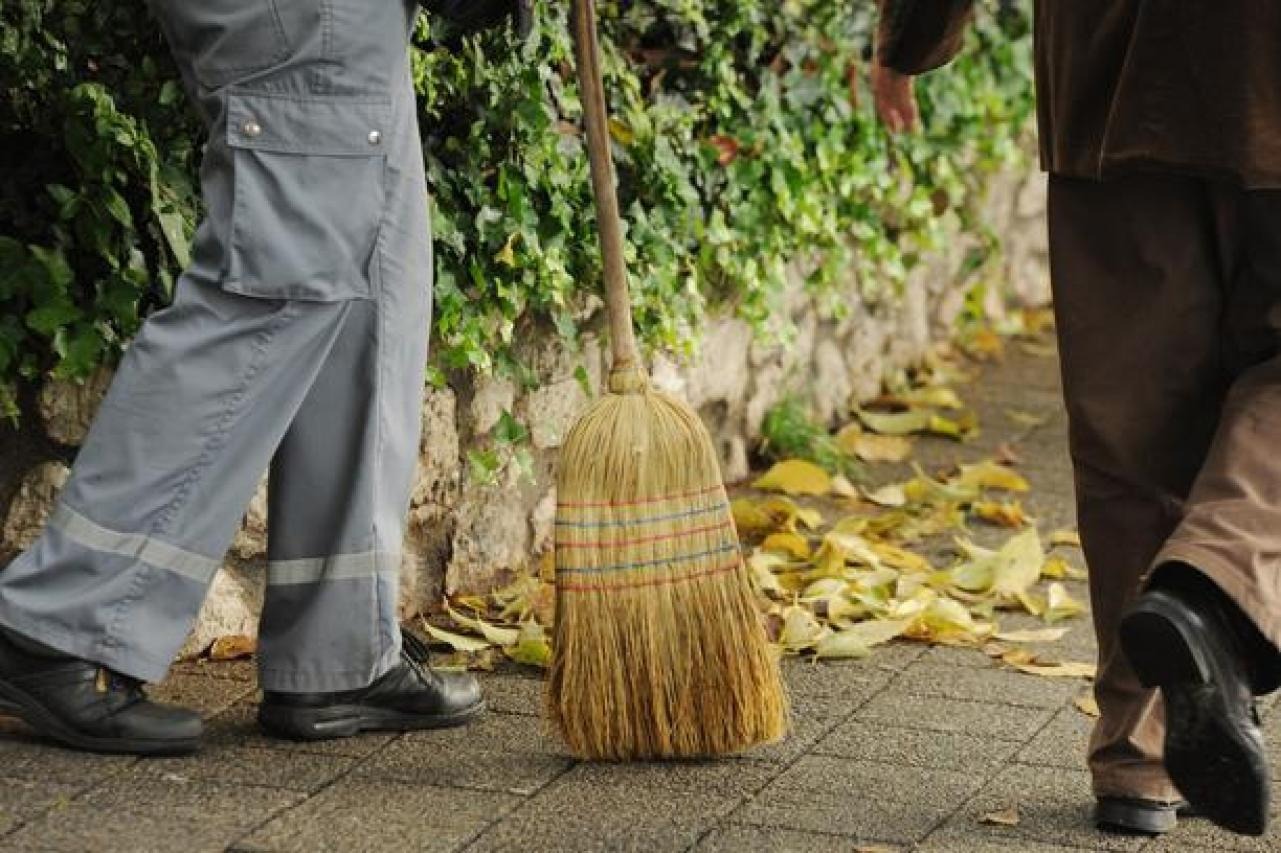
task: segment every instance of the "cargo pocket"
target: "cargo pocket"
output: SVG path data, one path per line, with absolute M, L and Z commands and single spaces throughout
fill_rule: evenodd
M 152 0 L 152 7 L 159 18 L 176 56 L 189 65 L 196 79 L 206 87 L 217 88 L 240 80 L 278 64 L 289 55 L 290 45 L 276 0 Z
M 386 198 L 386 158 L 383 150 L 392 107 L 388 101 L 340 96 L 300 97 L 231 91 L 228 96 L 227 142 L 232 151 L 234 199 L 224 289 L 239 294 L 269 298 L 327 301 L 369 297 L 378 284 L 379 238 Z

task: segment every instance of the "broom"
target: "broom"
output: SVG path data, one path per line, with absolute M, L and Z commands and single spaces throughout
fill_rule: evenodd
M 771 653 L 755 604 L 711 438 L 695 413 L 685 404 L 650 387 L 633 333 L 592 0 L 574 0 L 574 34 L 603 264 L 612 347 L 609 393 L 595 401 L 567 435 L 559 471 L 556 522 L 556 616 L 548 692 L 549 714 L 573 754 L 588 759 L 623 760 L 721 755 L 780 738 L 787 725 L 787 705 L 776 657 Z

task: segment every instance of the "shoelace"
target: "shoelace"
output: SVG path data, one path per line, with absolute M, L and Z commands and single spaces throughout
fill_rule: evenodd
M 412 663 L 422 666 L 428 664 L 430 657 L 430 650 L 427 644 L 414 633 L 402 628 L 401 632 L 403 653 Z
M 99 669 L 96 684 L 99 693 L 112 694 L 116 700 L 115 704 L 115 710 L 120 710 L 147 699 L 143 686 L 143 682 L 104 667 Z
M 402 644 L 402 656 L 408 663 L 415 673 L 424 684 L 435 685 L 439 683 L 441 677 L 429 667 L 430 655 L 430 649 L 426 642 L 411 631 L 401 628 Z

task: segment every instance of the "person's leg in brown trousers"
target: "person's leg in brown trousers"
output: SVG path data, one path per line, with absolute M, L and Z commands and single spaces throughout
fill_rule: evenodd
M 1097 795 L 1167 801 L 1178 797 L 1162 763 L 1164 719 L 1158 692 L 1141 686 L 1121 650 L 1117 635 L 1121 617 L 1139 593 L 1150 568 L 1175 560 L 1203 571 L 1235 600 L 1274 644 L 1281 635 L 1281 444 L 1266 437 L 1281 424 L 1281 194 L 1245 193 L 1211 181 L 1168 175 L 1147 175 L 1098 182 L 1052 178 L 1050 193 L 1051 261 L 1082 538 L 1091 574 L 1091 594 L 1100 658 L 1096 690 L 1102 715 L 1090 741 L 1090 763 Z
M 1117 632 L 1122 613 L 1138 593 L 1142 577 L 1183 516 L 1186 498 L 1211 442 L 1224 385 L 1220 359 L 1221 282 L 1232 275 L 1228 266 L 1235 227 L 1223 208 L 1200 181 L 1154 175 L 1098 182 L 1051 177 L 1049 218 L 1052 276 L 1081 535 L 1091 579 L 1091 602 L 1100 651 L 1096 693 L 1101 714 L 1090 742 L 1090 763 L 1096 795 L 1168 801 L 1179 799 L 1162 765 L 1163 716 L 1157 691 L 1142 688 L 1121 652 Z

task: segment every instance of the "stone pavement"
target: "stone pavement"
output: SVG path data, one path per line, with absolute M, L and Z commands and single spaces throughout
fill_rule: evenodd
M 574 762 L 548 736 L 539 717 L 540 681 L 529 672 L 509 670 L 484 677 L 493 712 L 469 729 L 298 745 L 265 739 L 255 728 L 253 671 L 250 663 L 179 665 L 157 694 L 197 707 L 208 716 L 209 744 L 200 757 L 144 760 L 80 755 L 48 747 L 11 722 L 0 722 L 0 851 L 106 851 L 563 851 L 594 850 L 803 851 L 912 850 L 966 853 L 1047 853 L 1070 850 L 1281 850 L 1281 829 L 1264 839 L 1238 839 L 1193 820 L 1160 842 L 1102 836 L 1089 825 L 1091 797 L 1082 755 L 1090 720 L 1072 704 L 1087 688 L 1083 682 L 1045 679 L 996 668 L 981 652 L 901 643 L 880 649 L 868 660 L 826 664 L 790 661 L 786 669 L 795 705 L 795 732 L 783 743 L 729 761 L 610 766 Z M 917 456 L 927 467 L 989 456 L 1000 443 L 1015 449 L 1034 488 L 1026 503 L 1045 532 L 1072 524 L 1071 491 L 1055 361 L 1015 351 L 964 393 L 979 412 L 986 433 L 973 446 L 925 441 Z M 1090 660 L 1094 651 L 1087 621 L 1078 620 L 1052 653 L 1061 659 Z M 1276 768 L 1281 766 L 1281 712 L 1267 717 Z M 1010 409 L 1048 417 L 1040 427 L 1014 427 Z M 990 825 L 983 817 L 1017 807 L 1017 826 Z M 1031 627 L 1033 621 L 1005 618 L 1003 628 Z

